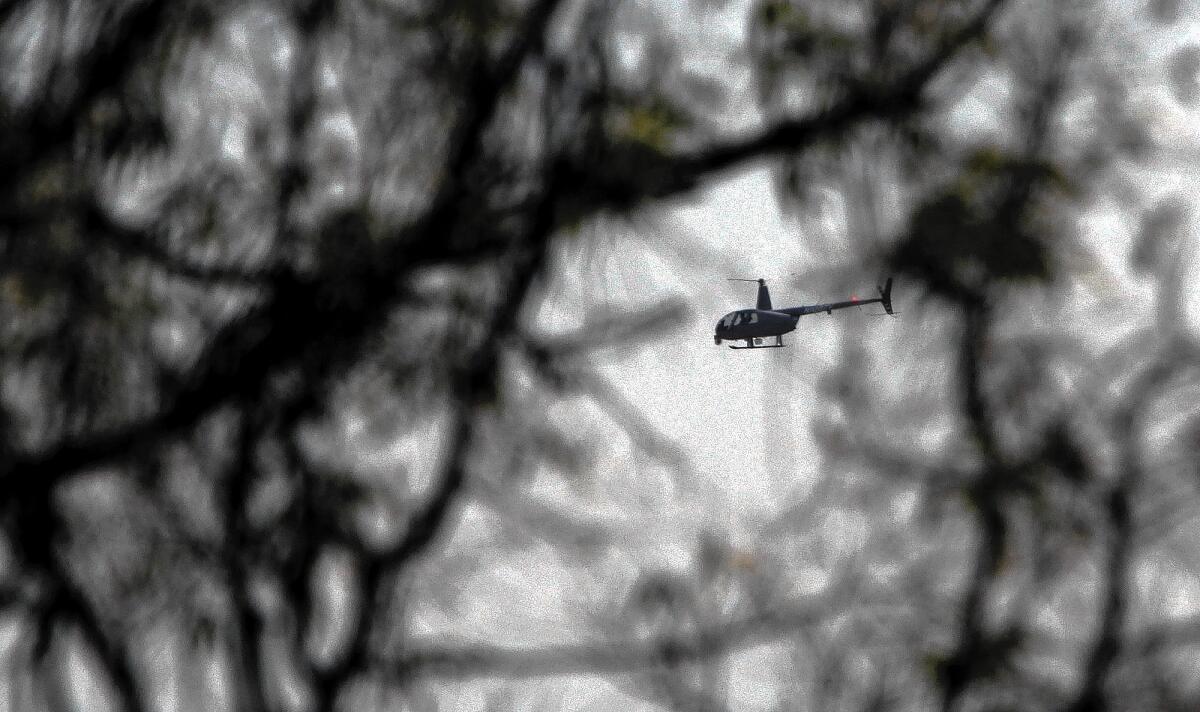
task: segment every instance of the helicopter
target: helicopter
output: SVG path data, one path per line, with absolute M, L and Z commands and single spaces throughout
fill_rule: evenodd
M 890 276 L 882 287 L 877 287 L 880 297 L 865 299 L 853 298 L 845 301 L 777 309 L 772 307 L 769 291 L 764 279 L 731 279 L 730 281 L 758 282 L 757 308 L 738 310 L 725 315 L 715 326 L 714 339 L 718 346 L 724 341 L 746 341 L 744 346 L 729 344 L 730 348 L 736 349 L 784 347 L 782 335 L 794 330 L 801 316 L 824 312 L 832 315 L 833 310 L 880 302 L 887 315 L 895 316 L 891 300 L 892 279 Z M 764 343 L 773 336 L 774 343 Z

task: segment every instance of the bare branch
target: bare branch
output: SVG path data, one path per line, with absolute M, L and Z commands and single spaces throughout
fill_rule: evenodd
M 143 712 L 146 708 L 138 692 L 139 686 L 131 665 L 127 646 L 114 634 L 107 632 L 97 612 L 84 594 L 63 569 L 55 562 L 46 573 L 52 580 L 52 588 L 46 610 L 41 613 L 51 623 L 58 615 L 77 624 L 87 645 L 91 647 L 105 671 L 117 694 L 120 706 L 129 712 Z
M 1134 399 L 1117 413 L 1114 424 L 1115 434 L 1120 450 L 1120 473 L 1105 499 L 1104 514 L 1109 530 L 1108 550 L 1104 566 L 1104 592 L 1099 621 L 1100 630 L 1084 664 L 1084 681 L 1076 697 L 1067 708 L 1068 712 L 1104 711 L 1110 707 L 1105 691 L 1105 685 L 1117 658 L 1124 646 L 1121 635 L 1126 623 L 1127 595 L 1133 552 L 1132 498 L 1134 490 L 1145 478 L 1140 441 L 1143 411 L 1158 393 L 1159 386 L 1183 370 L 1195 368 L 1195 362 L 1178 357 L 1188 349 L 1186 344 L 1178 348 L 1168 348 L 1161 358 L 1144 371 L 1130 388 Z
M 118 457 L 125 457 L 189 426 L 236 395 L 250 396 L 261 387 L 267 374 L 302 358 L 332 369 L 334 359 L 312 353 L 329 349 L 348 352 L 358 349 L 382 319 L 397 296 L 397 286 L 413 269 L 455 255 L 441 238 L 456 215 L 454 208 L 465 188 L 453 180 L 424 218 L 410 228 L 413 238 L 393 241 L 394 254 L 368 264 L 372 271 L 362 277 L 364 307 L 332 315 L 323 293 L 328 288 L 321 280 L 301 281 L 284 273 L 276 275 L 270 300 L 217 336 L 181 390 L 156 413 L 112 429 L 61 442 L 38 453 L 19 453 L 11 462 L 0 464 L 0 496 L 25 488 L 48 488 L 82 467 L 101 464 Z M 519 34 L 499 65 L 500 73 L 486 73 L 495 80 L 511 80 L 519 64 L 538 43 L 531 33 L 542 32 L 559 0 L 543 0 L 531 12 L 523 32 Z M 490 83 L 479 98 L 480 107 L 467 113 L 461 132 L 464 146 L 476 147 L 504 87 Z M 532 205 L 532 213 L 546 211 L 549 218 L 555 215 L 555 199 Z M 338 274 L 325 276 L 336 285 L 355 280 L 356 275 Z M 476 153 L 464 149 L 450 164 L 473 160 Z M 549 235 L 554 220 L 548 219 L 542 232 Z M 536 249 L 545 239 L 531 240 L 530 249 Z
M 635 167 L 636 175 L 598 173 L 589 167 L 575 167 L 576 181 L 597 196 L 597 206 L 626 206 L 651 198 L 662 198 L 691 190 L 700 179 L 764 156 L 805 149 L 821 141 L 845 135 L 867 120 L 906 117 L 916 109 L 924 92 L 934 77 L 950 63 L 967 44 L 981 36 L 1005 0 L 989 0 L 972 20 L 945 36 L 929 56 L 886 87 L 859 85 L 848 95 L 831 106 L 806 117 L 782 121 L 752 136 L 716 144 L 687 154 L 632 162 Z
M 710 660 L 756 645 L 788 638 L 818 621 L 822 606 L 815 605 L 764 613 L 702 630 L 693 636 L 621 641 L 598 644 L 552 646 L 536 649 L 520 649 L 484 646 L 458 648 L 414 645 L 400 658 L 389 663 L 401 678 L 420 676 L 448 679 L 491 677 L 525 678 L 583 674 L 606 675 L 644 672 L 661 665 L 665 655 L 676 664 Z
M 493 313 L 481 344 L 456 379 L 452 425 L 446 439 L 449 450 L 438 481 L 421 509 L 412 517 L 404 534 L 396 545 L 383 552 L 364 552 L 366 560 L 361 576 L 362 603 L 347 652 L 329 669 L 315 672 L 319 710 L 331 709 L 342 684 L 353 674 L 368 665 L 372 628 L 376 622 L 376 607 L 383 603 L 385 586 L 391 575 L 424 552 L 442 528 L 466 481 L 467 458 L 473 445 L 475 426 L 474 408 L 493 399 L 500 353 L 509 337 L 516 332 L 520 313 L 547 257 L 546 245 L 552 234 L 558 196 L 556 183 L 551 176 L 540 204 L 531 219 L 524 250 L 510 266 L 504 300 Z
M 88 203 L 86 210 L 87 227 L 93 236 L 100 238 L 101 244 L 128 258 L 145 260 L 169 274 L 206 284 L 225 284 L 260 288 L 268 287 L 280 278 L 280 273 L 274 270 L 253 270 L 234 265 L 205 265 L 175 254 L 160 244 L 147 232 L 119 225 L 98 205 L 93 201 Z
M 173 16 L 169 9 L 174 6 L 166 0 L 143 0 L 129 4 L 124 13 L 120 13 L 112 31 L 105 34 L 72 72 L 79 89 L 63 106 L 47 102 L 48 109 L 24 122 L 23 130 L 7 132 L 0 144 L 0 156 L 6 157 L 6 174 L 0 180 L 4 195 L 10 194 L 11 181 L 25 174 L 23 168 L 65 145 L 72 139 L 79 124 L 88 118 L 87 108 L 106 93 L 120 86 L 143 58 L 149 46 L 159 38 L 163 29 Z M 30 154 L 34 147 L 42 149 L 42 154 Z

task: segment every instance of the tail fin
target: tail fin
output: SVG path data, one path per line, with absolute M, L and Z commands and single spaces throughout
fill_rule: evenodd
M 893 280 L 890 276 L 886 281 L 884 286 L 879 288 L 881 298 L 880 301 L 885 310 L 888 315 L 894 315 L 891 299 L 891 292 Z

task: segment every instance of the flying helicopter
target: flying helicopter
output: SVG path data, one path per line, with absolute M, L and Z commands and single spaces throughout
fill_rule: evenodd
M 880 302 L 887 315 L 895 315 L 892 308 L 891 293 L 893 280 L 889 277 L 883 286 L 877 288 L 880 296 L 868 299 L 853 298 L 845 301 L 777 309 L 772 307 L 769 291 L 764 279 L 732 279 L 731 281 L 758 282 L 757 308 L 734 311 L 724 316 L 715 326 L 714 340 L 718 346 L 724 341 L 745 341 L 745 346 L 728 345 L 734 349 L 783 347 L 782 335 L 794 330 L 801 316 L 824 312 L 830 314 L 835 310 Z M 772 337 L 775 343 L 763 343 Z

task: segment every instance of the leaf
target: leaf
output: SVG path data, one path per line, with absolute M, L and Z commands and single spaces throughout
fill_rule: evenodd
M 758 11 L 759 17 L 764 26 L 768 28 L 772 28 L 780 24 L 786 24 L 797 14 L 786 0 L 770 0 L 760 5 Z
M 667 150 L 670 135 L 677 125 L 677 121 L 670 111 L 658 106 L 635 106 L 628 110 L 625 117 L 625 123 L 624 138 L 649 147 L 659 152 Z
M 1049 258 L 1047 248 L 1038 237 L 1025 230 L 1008 231 L 1003 228 L 998 216 L 976 206 L 971 197 L 982 181 L 969 180 L 940 195 L 932 198 L 917 209 L 912 218 L 908 235 L 897 247 L 894 260 L 898 268 L 914 276 L 936 283 L 948 277 L 962 283 L 973 283 L 985 277 L 1004 279 L 1043 279 L 1049 274 Z
M 969 173 L 992 173 L 1002 170 L 1010 164 L 1010 159 L 1001 148 L 994 146 L 986 146 L 975 150 L 967 159 L 966 164 Z
M 19 307 L 25 307 L 30 305 L 31 301 L 26 284 L 20 275 L 6 275 L 0 279 L 0 300 Z

